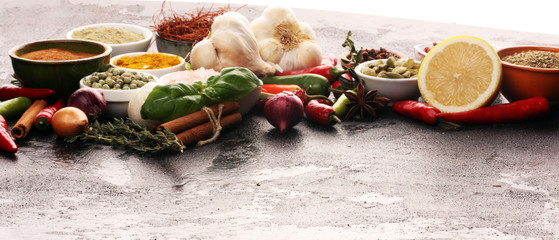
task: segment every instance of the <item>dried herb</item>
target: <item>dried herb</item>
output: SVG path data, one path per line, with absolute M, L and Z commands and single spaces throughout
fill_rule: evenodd
M 372 90 L 365 92 L 364 86 L 362 82 L 359 82 L 355 91 L 355 93 L 350 91 L 345 91 L 344 94 L 350 101 L 347 105 L 349 109 L 345 119 L 353 118 L 358 112 L 361 119 L 364 119 L 365 113 L 368 113 L 371 117 L 377 117 L 376 110 L 383 107 L 391 100 L 385 97 L 377 97 L 378 90 Z
M 164 38 L 179 41 L 196 42 L 200 41 L 209 34 L 214 18 L 226 12 L 230 11 L 229 5 L 214 10 L 213 6 L 208 9 L 203 8 L 194 10 L 190 13 L 186 13 L 182 15 L 177 13 L 171 9 L 165 10 L 164 7 L 167 1 L 163 1 L 162 7 L 158 15 L 153 15 L 154 28 L 158 35 Z
M 342 64 L 342 68 L 349 74 L 352 79 L 345 78 L 343 74 L 339 79 L 341 83 L 342 88 L 346 90 L 354 89 L 358 84 L 360 80 L 355 71 L 354 68 L 362 62 L 363 56 L 363 49 L 356 50 L 354 42 L 350 38 L 352 34 L 351 31 L 348 31 L 347 35 L 342 47 L 349 47 L 349 53 L 347 59 L 340 59 L 345 64 Z M 350 67 L 345 66 L 349 65 Z
M 91 130 L 80 135 L 71 137 L 65 139 L 66 142 L 72 143 L 78 140 L 85 141 L 93 141 L 94 143 L 98 143 L 130 149 L 143 153 L 153 153 L 163 151 L 177 151 L 182 152 L 184 145 L 179 142 L 175 134 L 165 129 L 152 133 L 144 127 L 127 118 L 127 119 L 116 118 L 112 121 L 104 123 L 97 121 L 90 124 Z

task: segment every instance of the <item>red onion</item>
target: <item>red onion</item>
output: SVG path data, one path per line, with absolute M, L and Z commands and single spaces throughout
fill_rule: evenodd
M 277 94 L 267 101 L 264 107 L 264 113 L 267 120 L 275 127 L 279 129 L 282 133 L 301 122 L 304 116 L 304 108 L 303 103 L 300 98 L 291 92 L 285 91 Z
M 83 111 L 88 117 L 88 118 L 93 120 L 98 118 L 105 114 L 107 110 L 107 103 L 105 99 L 103 94 L 93 89 L 87 88 L 81 88 L 72 93 L 67 102 L 67 106 L 75 107 Z

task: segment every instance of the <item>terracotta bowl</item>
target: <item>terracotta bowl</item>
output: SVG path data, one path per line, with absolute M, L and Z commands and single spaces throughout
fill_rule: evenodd
M 502 66 L 502 81 L 501 92 L 505 98 L 511 102 L 532 97 L 539 96 L 545 97 L 550 101 L 559 101 L 559 69 L 555 69 L 537 68 L 512 64 L 501 60 Z M 518 46 L 514 47 L 502 48 L 497 52 L 500 58 L 519 52 L 534 50 L 555 52 L 559 52 L 559 48 L 554 47 L 532 46 Z

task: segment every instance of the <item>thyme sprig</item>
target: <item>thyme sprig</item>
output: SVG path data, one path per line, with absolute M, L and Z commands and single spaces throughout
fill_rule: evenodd
M 90 141 L 97 143 L 130 149 L 143 153 L 153 153 L 163 151 L 177 151 L 182 152 L 185 146 L 177 139 L 176 135 L 166 129 L 152 133 L 144 127 L 136 123 L 128 118 L 124 119 L 118 118 L 114 118 L 113 121 L 102 123 L 96 120 L 90 124 L 90 131 L 85 132 L 80 135 L 69 137 L 64 140 L 70 144 L 79 140 L 85 142 Z
M 343 77 L 343 74 L 340 78 L 340 81 L 342 84 L 343 89 L 347 90 L 351 90 L 355 89 L 360 81 L 360 79 L 356 73 L 354 69 L 360 64 L 363 58 L 363 49 L 357 50 L 354 43 L 350 38 L 353 32 L 348 31 L 346 38 L 341 47 L 349 47 L 349 51 L 351 56 L 351 58 L 346 59 L 342 58 L 341 61 L 345 64 L 349 65 L 351 67 L 347 67 L 343 64 L 342 67 L 345 71 L 347 71 L 353 80 Z

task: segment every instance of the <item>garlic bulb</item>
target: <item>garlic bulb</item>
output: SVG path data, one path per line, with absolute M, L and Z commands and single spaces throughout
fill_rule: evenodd
M 293 11 L 289 8 L 281 6 L 271 6 L 266 8 L 261 16 L 253 20 L 250 25 L 258 43 L 258 49 L 263 60 L 278 64 L 282 69 L 287 71 L 307 68 L 316 66 L 320 64 L 323 56 L 321 49 L 315 41 L 315 34 L 309 24 L 297 20 Z
M 227 67 L 244 67 L 259 75 L 270 75 L 274 74 L 277 68 L 275 64 L 265 62 L 261 57 L 258 51 L 258 47 L 254 35 L 250 29 L 249 21 L 242 15 L 236 12 L 228 12 L 215 18 L 211 28 L 210 34 L 203 40 L 195 44 L 191 52 L 190 61 L 193 68 L 196 69 L 203 67 L 207 69 L 213 69 L 218 72 Z

